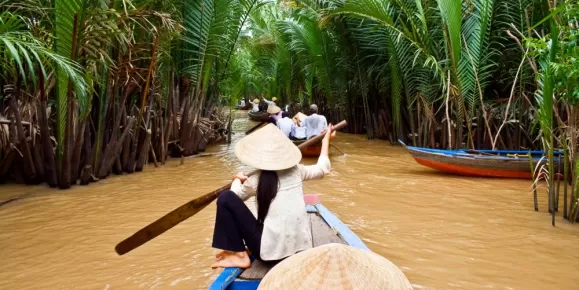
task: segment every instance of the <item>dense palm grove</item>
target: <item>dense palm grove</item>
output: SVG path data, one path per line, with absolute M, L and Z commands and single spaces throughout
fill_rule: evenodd
M 567 160 L 575 160 L 579 70 L 575 62 L 579 54 L 577 43 L 579 7 L 574 1 L 528 0 L 507 1 L 489 0 L 321 0 L 289 1 L 239 0 L 194 0 L 172 1 L 148 0 L 24 0 L 0 2 L 0 48 L 3 54 L 0 67 L 0 97 L 2 109 L 0 175 L 32 183 L 46 181 L 52 186 L 69 187 L 79 179 L 85 183 L 116 173 L 139 171 L 147 161 L 163 163 L 168 155 L 181 156 L 196 153 L 212 140 L 220 139 L 229 121 L 220 116 L 217 108 L 261 96 L 276 97 L 294 113 L 315 102 L 331 121 L 349 120 L 348 132 L 367 134 L 368 138 L 398 139 L 420 146 L 447 148 L 565 149 Z M 540 172 L 554 185 L 554 168 L 550 166 Z M 566 162 L 566 175 L 576 171 L 574 162 Z M 551 186 L 550 195 L 557 196 Z
M 46 181 L 49 185 L 67 189 L 79 179 L 85 184 L 113 173 L 141 171 L 146 162 L 164 163 L 167 155 L 186 156 L 202 150 L 208 142 L 223 137 L 224 120 L 215 108 L 219 89 L 217 85 L 228 62 L 226 55 L 232 52 L 243 17 L 253 4 L 236 1 L 173 1 L 69 0 L 0 1 L 0 48 L 2 52 L 0 76 L 2 115 L 0 176 L 30 183 Z
M 411 0 L 392 1 L 363 0 L 359 1 L 301 1 L 267 4 L 253 12 L 234 58 L 228 92 L 236 97 L 262 93 L 279 97 L 285 102 L 301 105 L 312 102 L 323 104 L 324 112 L 335 121 L 344 118 L 350 120 L 350 132 L 367 133 L 370 138 L 407 139 L 417 145 L 447 148 L 465 147 L 488 148 L 531 148 L 540 146 L 535 91 L 539 89 L 537 60 L 530 52 L 532 38 L 549 39 L 548 21 L 538 27 L 533 27 L 551 13 L 550 2 L 529 0 L 517 1 L 497 1 L 489 0 L 467 1 L 418 1 Z M 571 22 L 560 13 L 558 23 L 564 26 Z M 578 9 L 563 3 L 560 9 Z
M 378 0 L 339 0 L 321 1 L 307 0 L 268 3 L 250 13 L 251 19 L 244 28 L 223 91 L 234 99 L 262 94 L 279 97 L 295 111 L 304 109 L 311 102 L 321 105 L 322 112 L 334 122 L 344 119 L 349 121 L 349 132 L 366 134 L 370 138 L 383 138 L 395 142 L 399 139 L 415 145 L 441 148 L 546 149 L 548 165 L 537 169 L 537 178 L 548 180 L 549 208 L 554 215 L 559 203 L 559 183 L 555 186 L 554 149 L 565 150 L 565 171 L 560 173 L 566 181 L 577 178 L 574 161 L 577 141 L 577 102 L 579 98 L 579 66 L 575 63 L 579 56 L 579 4 L 568 1 L 423 0 L 382 1 Z M 571 203 L 564 185 L 564 216 L 577 215 L 577 188 L 571 195 Z

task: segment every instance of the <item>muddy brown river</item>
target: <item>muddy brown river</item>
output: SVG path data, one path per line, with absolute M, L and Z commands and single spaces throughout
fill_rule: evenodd
M 546 193 L 541 188 L 540 213 L 534 212 L 530 181 L 470 178 L 443 175 L 416 164 L 403 148 L 390 146 L 387 142 L 367 139 L 363 136 L 340 134 L 333 142 L 346 156 L 331 148 L 332 173 L 323 180 L 306 182 L 305 191 L 318 193 L 323 203 L 356 233 L 374 251 L 389 259 L 402 269 L 416 289 L 579 289 L 579 225 L 571 225 L 558 216 L 556 227 L 552 227 L 548 215 Z M 116 256 L 114 246 L 137 230 L 186 202 L 226 184 L 236 171 L 246 169 L 237 162 L 230 145 L 216 145 L 208 150 L 221 155 L 186 159 L 183 166 L 177 159 L 160 168 L 149 166 L 141 173 L 111 177 L 88 186 L 77 186 L 70 190 L 60 191 L 41 186 L 0 185 L 0 200 L 24 194 L 23 198 L 0 207 L 0 289 L 205 289 L 220 272 L 209 268 L 214 259 L 215 250 L 210 247 L 215 213 L 215 203 L 159 237 L 124 256 Z M 244 136 L 243 132 L 255 124 L 244 119 L 234 121 L 234 141 Z

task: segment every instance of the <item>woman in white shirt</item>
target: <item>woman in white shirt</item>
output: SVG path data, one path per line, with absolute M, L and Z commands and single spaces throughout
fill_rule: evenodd
M 259 104 L 260 102 L 257 98 L 253 100 L 252 105 L 252 112 L 258 112 L 259 110 Z
M 308 166 L 299 164 L 301 157 L 299 149 L 273 124 L 268 125 L 245 137 L 236 144 L 235 151 L 236 155 L 242 163 L 258 169 L 258 173 L 248 177 L 241 172 L 236 175 L 230 190 L 220 194 L 217 201 L 217 210 L 212 247 L 224 250 L 216 256 L 217 260 L 211 268 L 226 267 L 249 268 L 250 259 L 246 250 L 246 246 L 254 257 L 263 261 L 277 262 L 296 253 L 312 247 L 311 231 L 303 197 L 303 181 L 322 178 L 329 173 L 331 165 L 328 156 L 330 138 L 334 136 L 331 124 L 322 142 L 322 149 L 317 164 Z M 255 216 L 243 202 L 252 196 L 256 196 L 257 216 Z
M 272 97 L 271 101 L 268 100 L 264 98 L 262 94 L 262 99 L 268 104 L 268 108 L 273 106 L 277 106 L 276 105 L 277 98 L 276 97 Z

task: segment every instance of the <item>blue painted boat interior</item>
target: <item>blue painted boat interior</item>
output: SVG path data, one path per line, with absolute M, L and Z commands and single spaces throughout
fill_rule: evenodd
M 306 209 L 308 213 L 318 213 L 331 228 L 337 232 L 348 245 L 369 251 L 369 249 L 358 236 L 354 233 L 336 216 L 328 209 L 321 204 L 317 204 L 315 205 L 306 205 Z M 236 279 L 243 271 L 243 269 L 235 268 L 225 268 L 222 272 L 209 287 L 209 290 L 254 290 L 258 288 L 260 280 L 246 280 Z

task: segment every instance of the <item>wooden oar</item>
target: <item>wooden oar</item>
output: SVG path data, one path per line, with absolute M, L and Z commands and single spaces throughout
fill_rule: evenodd
M 331 146 L 338 151 L 343 155 L 344 155 L 346 154 L 339 149 L 339 148 L 332 144 L 329 145 Z
M 230 188 L 232 182 L 202 196 L 188 202 L 177 208 L 154 222 L 150 224 L 116 245 L 115 250 L 118 255 L 123 255 L 146 243 L 190 217 L 196 214 L 216 199 L 220 193 Z M 304 148 L 315 144 L 321 141 L 324 137 L 324 135 L 319 135 L 308 140 L 298 146 L 298 148 Z M 334 131 L 342 129 L 347 125 L 346 121 L 342 121 L 334 126 Z M 254 175 L 257 171 L 253 171 L 246 176 Z
M 262 121 L 262 122 L 253 127 L 244 133 L 246 134 L 246 135 L 251 133 L 260 127 L 264 124 L 266 123 L 266 121 Z

